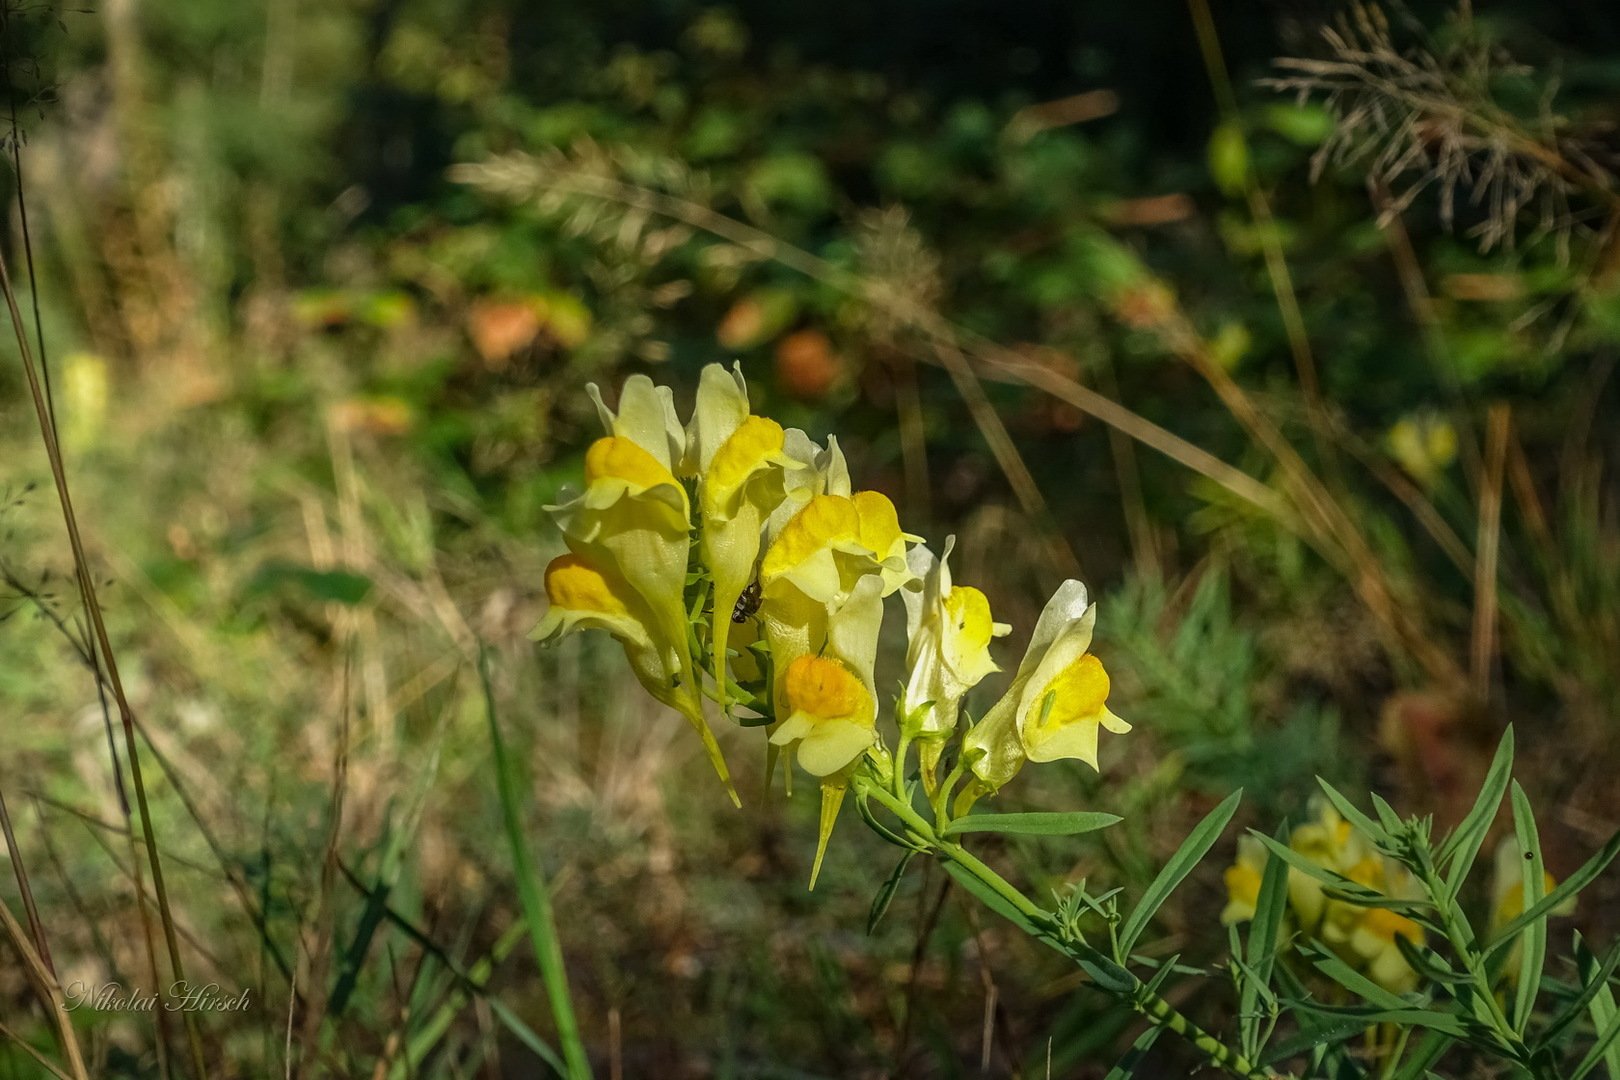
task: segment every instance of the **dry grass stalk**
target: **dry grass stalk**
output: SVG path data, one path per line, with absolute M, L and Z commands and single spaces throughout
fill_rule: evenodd
M 1475 697 L 1483 701 L 1488 696 L 1492 661 L 1495 645 L 1498 599 L 1498 565 L 1505 462 L 1510 430 L 1511 412 L 1507 404 L 1493 405 L 1488 416 L 1484 474 L 1479 501 L 1478 534 L 1474 589 L 1475 599 L 1471 654 L 1471 674 Z
M 6 259 L 0 254 L 0 283 L 8 308 L 70 544 L 82 603 L 94 634 L 93 656 L 98 658 L 116 702 L 122 723 L 126 750 L 169 961 L 174 981 L 185 980 L 184 966 L 164 881 L 137 747 L 135 714 L 122 684 L 70 494 L 54 420 L 18 306 Z M 144 890 L 137 881 L 137 901 L 146 933 L 148 957 L 159 1004 L 156 1014 L 161 1046 L 167 1026 L 167 1010 L 163 1008 L 164 981 L 159 973 Z M 207 1074 L 195 1018 L 189 1011 L 182 1013 L 194 1070 L 199 1077 Z M 141 875 L 138 858 L 133 860 L 136 874 Z M 166 1051 L 159 1050 L 161 1062 Z
M 42 1004 L 50 1015 L 71 1074 L 77 1080 L 88 1080 L 88 1073 L 57 978 L 44 962 L 30 940 L 28 935 L 5 904 L 0 904 L 0 921 L 13 947 L 22 958 L 26 970 L 38 993 Z
M 1335 130 L 1315 156 L 1317 174 L 1330 165 L 1359 165 L 1372 183 L 1393 193 L 1382 214 L 1400 213 L 1427 189 L 1437 191 L 1441 220 L 1450 228 L 1461 204 L 1477 209 L 1479 220 L 1469 230 L 1484 250 L 1512 245 L 1522 218 L 1537 210 L 1537 232 L 1556 234 L 1564 245 L 1575 222 L 1570 206 L 1571 196 L 1581 192 L 1613 213 L 1620 205 L 1612 178 L 1574 127 L 1552 110 L 1553 86 L 1546 88 L 1534 119 L 1517 116 L 1493 97 L 1493 82 L 1526 74 L 1498 47 L 1484 39 L 1465 7 L 1449 26 L 1451 43 L 1440 48 L 1425 40 L 1407 48 L 1399 45 L 1388 15 L 1377 5 L 1358 3 L 1321 33 L 1327 54 L 1316 58 L 1282 58 L 1275 65 L 1284 73 L 1265 84 L 1306 99 L 1318 95 L 1336 118 Z

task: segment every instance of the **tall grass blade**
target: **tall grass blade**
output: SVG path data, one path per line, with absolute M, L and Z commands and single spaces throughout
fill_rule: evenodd
M 479 673 L 484 695 L 505 826 L 515 868 L 517 887 L 536 958 L 551 1007 L 565 1063 L 567 1080 L 587 1080 L 592 1075 L 574 1014 L 561 947 L 550 902 L 548 886 L 531 857 L 523 833 L 516 762 L 509 755 L 500 730 L 487 649 L 480 648 Z

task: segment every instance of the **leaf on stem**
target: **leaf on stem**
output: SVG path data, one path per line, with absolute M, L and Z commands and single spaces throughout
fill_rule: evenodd
M 917 853 L 913 850 L 907 850 L 903 854 L 878 891 L 871 906 L 867 923 L 867 935 L 872 935 L 888 909 L 912 859 Z
M 1148 888 L 1142 899 L 1126 920 L 1119 934 L 1118 956 L 1128 957 L 1132 948 L 1158 909 L 1215 844 L 1235 813 L 1243 794 L 1240 788 L 1217 806 L 1195 827 Z
M 1474 805 L 1439 852 L 1439 860 L 1443 863 L 1450 859 L 1447 875 L 1447 889 L 1451 898 L 1455 899 L 1474 862 L 1490 828 L 1508 784 L 1514 756 L 1514 730 L 1509 726 L 1505 732 Z
M 1511 801 L 1518 848 L 1527 857 L 1522 876 L 1523 910 L 1530 911 L 1543 898 L 1545 891 L 1545 871 L 1538 832 L 1528 798 L 1518 781 L 1511 783 Z M 1527 1030 L 1540 986 L 1547 946 L 1549 912 L 1526 927 L 1522 959 L 1514 1003 L 1514 1027 L 1523 1035 Z
M 1103 812 L 1078 811 L 1074 812 L 1042 812 L 971 814 L 951 821 L 942 831 L 943 836 L 950 837 L 969 832 L 987 832 L 1028 835 L 1075 835 L 1095 831 L 1112 826 L 1122 820 L 1119 816 Z

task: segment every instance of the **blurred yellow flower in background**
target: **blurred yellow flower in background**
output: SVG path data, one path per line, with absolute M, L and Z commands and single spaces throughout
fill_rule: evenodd
M 1386 445 L 1400 467 L 1425 487 L 1432 487 L 1456 459 L 1458 448 L 1458 437 L 1455 429 L 1448 419 L 1429 413 L 1415 413 L 1399 419 L 1390 429 L 1386 437 Z

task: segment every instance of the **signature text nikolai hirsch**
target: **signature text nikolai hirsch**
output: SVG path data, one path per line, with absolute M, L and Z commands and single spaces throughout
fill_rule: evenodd
M 86 1008 L 107 1012 L 152 1012 L 160 1009 L 172 1012 L 246 1012 L 251 1006 L 251 989 L 230 991 L 215 983 L 199 984 L 177 981 L 162 995 L 137 988 L 127 989 L 119 982 L 92 984 L 76 981 L 64 988 L 63 1008 L 69 1011 Z

